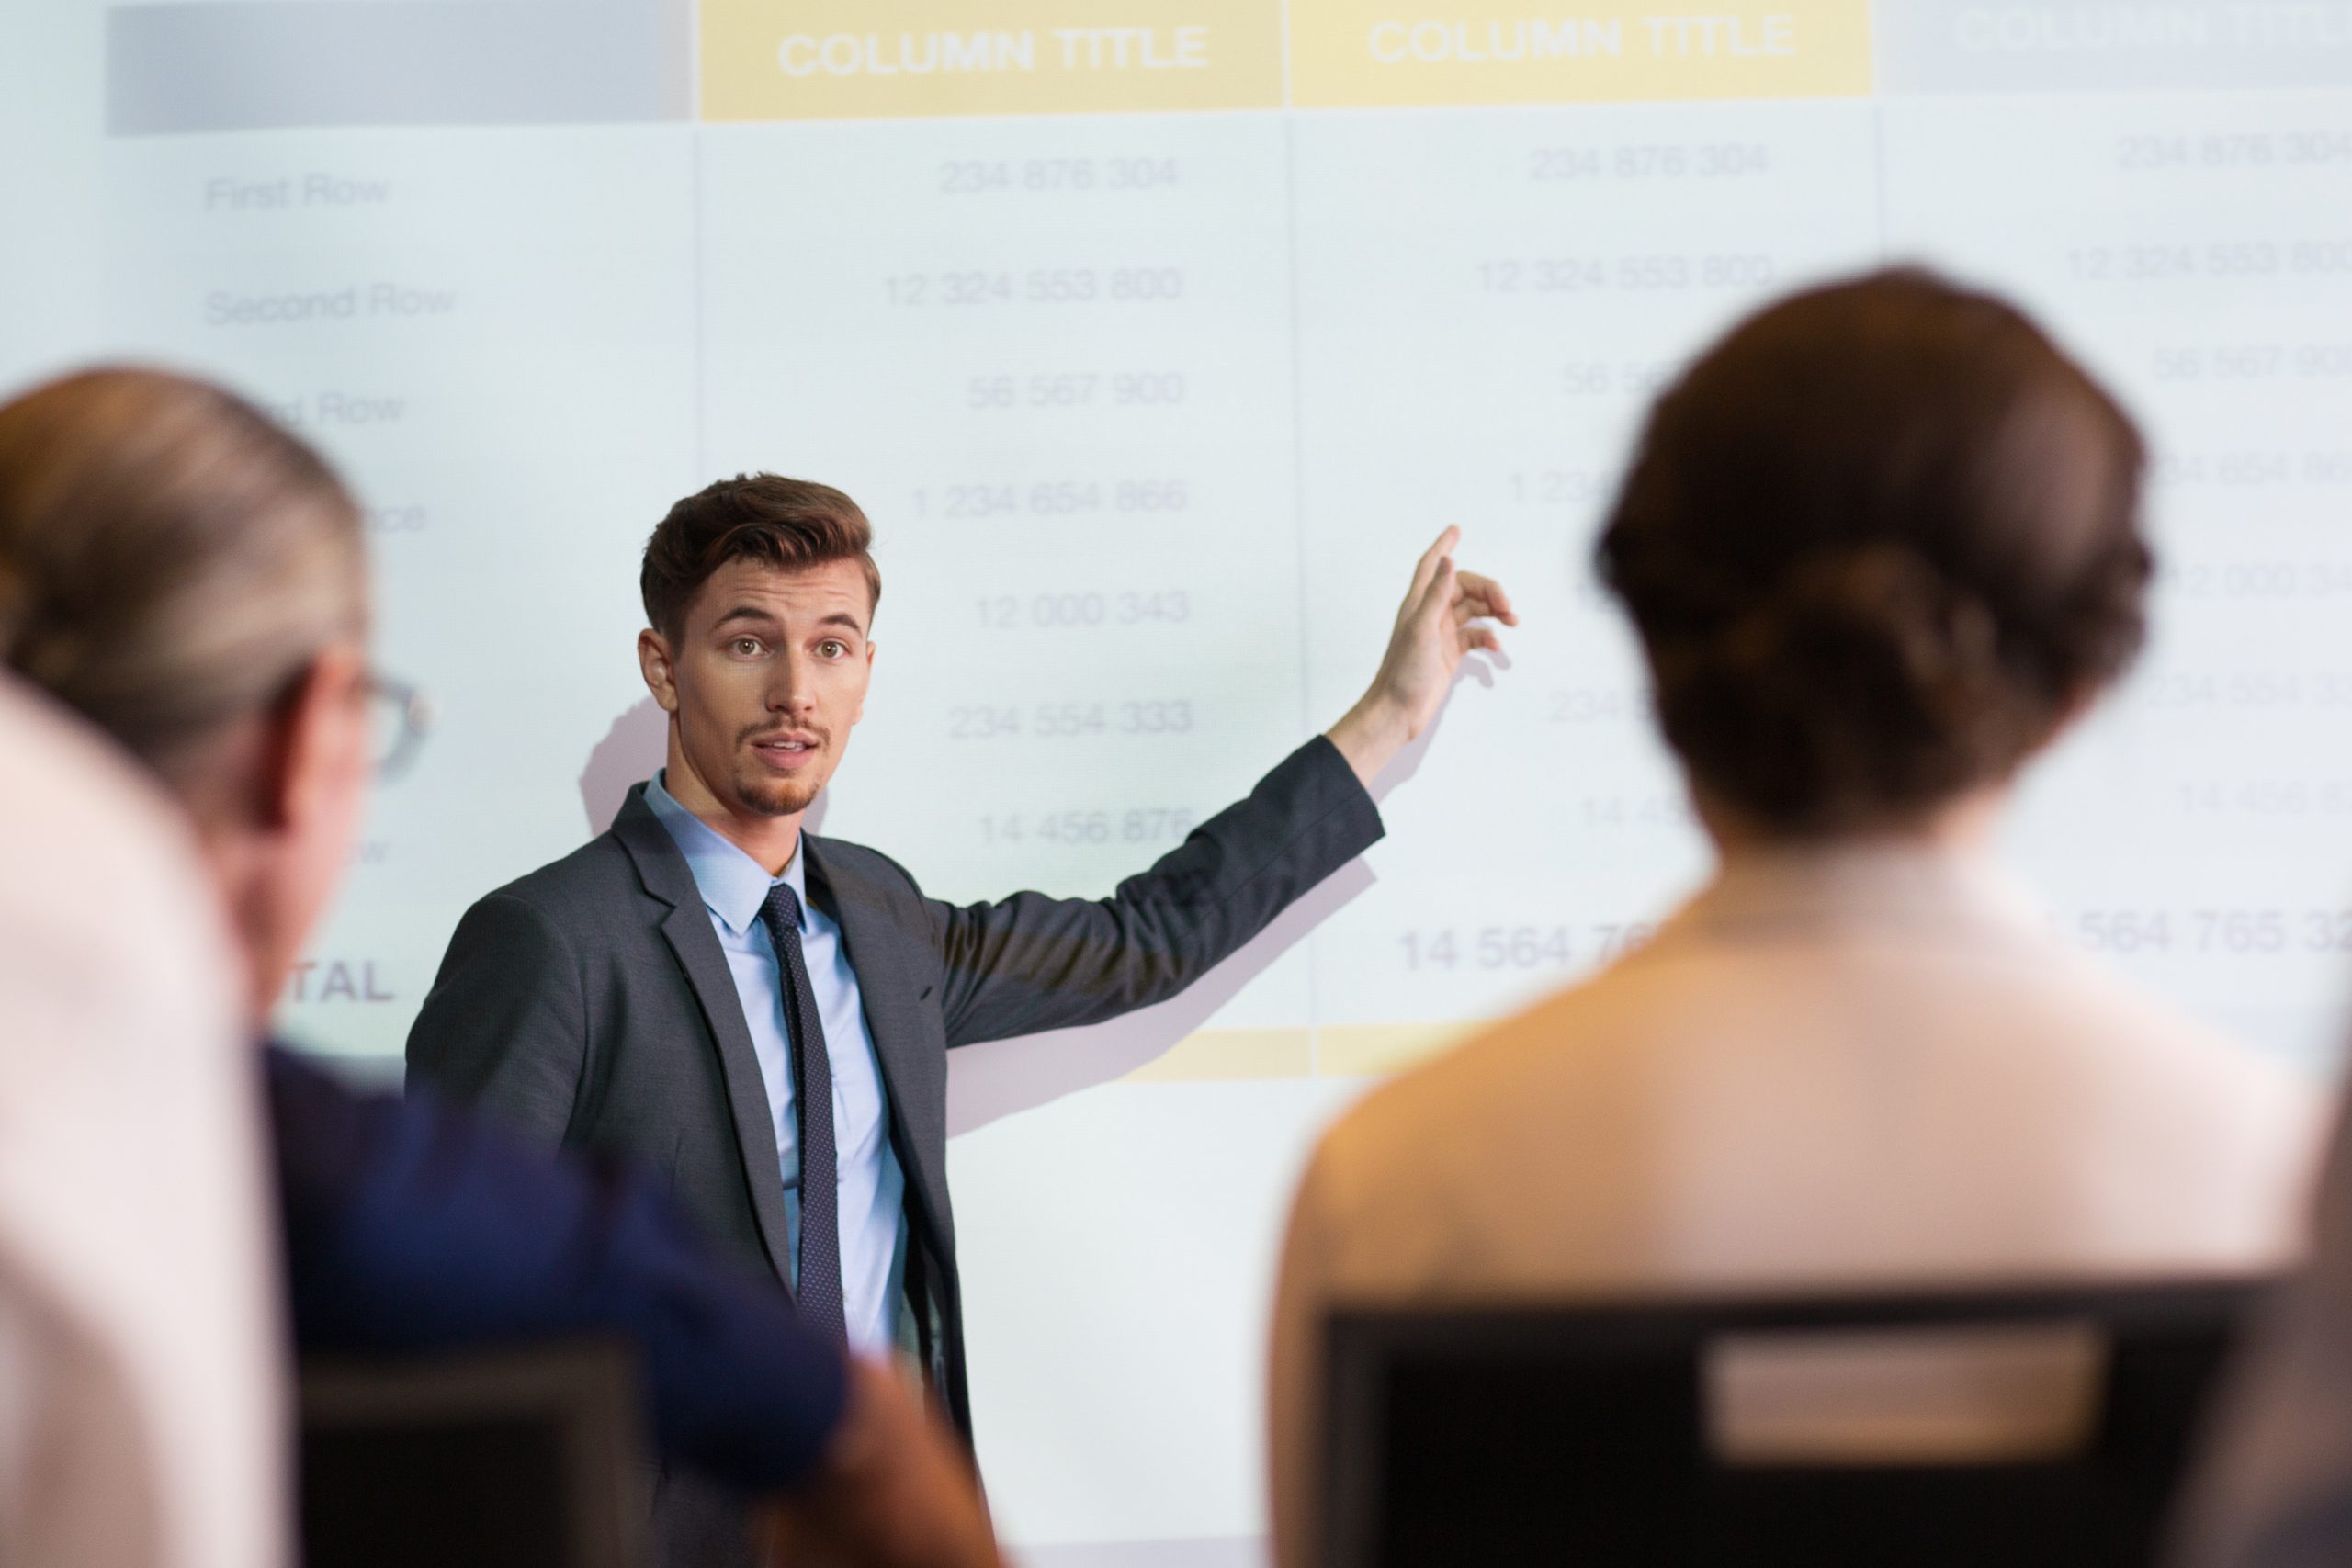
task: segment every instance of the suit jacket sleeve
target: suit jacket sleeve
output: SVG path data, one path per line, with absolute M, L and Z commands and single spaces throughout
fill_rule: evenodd
M 294 1325 L 303 1350 L 386 1353 L 439 1350 L 564 1335 L 605 1334 L 626 1338 L 638 1353 L 653 1435 L 661 1451 L 721 1480 L 762 1491 L 793 1485 L 816 1468 L 846 1404 L 846 1373 L 841 1354 L 807 1331 L 776 1285 L 709 1255 L 651 1184 L 612 1164 L 528 1148 L 489 1122 L 423 1093 L 404 1100 L 356 1094 L 285 1052 L 271 1051 L 266 1066 Z
M 524 1138 L 552 1147 L 563 1141 L 585 1065 L 587 1031 L 581 969 L 560 930 L 539 908 L 509 893 L 493 893 L 476 903 L 461 919 L 407 1041 L 406 1056 L 410 1082 L 433 1084 L 464 1103 L 487 1108 Z
M 1259 933 L 1291 903 L 1382 837 L 1377 808 L 1335 747 L 1318 736 L 1280 764 L 1244 799 L 1197 828 L 1182 845 L 1102 900 L 1060 899 L 1032 892 L 964 908 L 927 900 L 944 969 L 944 1003 L 948 1044 L 956 1045 L 1099 1021 L 1173 996 Z

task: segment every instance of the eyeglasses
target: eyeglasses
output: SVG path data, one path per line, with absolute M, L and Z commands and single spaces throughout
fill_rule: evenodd
M 367 676 L 367 694 L 369 703 L 371 762 L 379 782 L 394 781 L 411 765 L 434 725 L 435 708 L 430 698 L 415 687 L 372 671 Z

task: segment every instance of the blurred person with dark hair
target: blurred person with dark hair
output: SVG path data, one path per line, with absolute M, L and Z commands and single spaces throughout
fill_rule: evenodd
M 0 407 L 0 661 L 107 733 L 153 773 L 184 811 L 217 900 L 239 941 L 243 1020 L 257 1034 L 346 863 L 370 775 L 374 708 L 413 723 L 413 708 L 367 664 L 368 588 L 359 517 L 349 494 L 313 452 L 248 403 L 209 386 L 161 373 L 102 369 L 55 381 Z M 991 1565 L 995 1546 L 960 1454 L 891 1372 L 806 1328 L 774 1283 L 707 1253 L 655 1190 L 619 1168 L 537 1152 L 431 1097 L 362 1097 L 274 1046 L 265 1058 L 293 1331 L 303 1350 L 415 1351 L 587 1333 L 625 1335 L 639 1354 L 651 1432 L 663 1456 L 746 1492 L 793 1505 L 781 1518 L 812 1551 L 840 1548 L 875 1563 Z M 182 911 L 120 910 L 135 930 Z
M 40 1568 L 276 1568 L 288 1557 L 283 1371 L 263 1135 L 233 951 L 179 812 L 116 748 L 12 679 L 0 677 L 0 1562 Z
M 1332 1308 L 1929 1285 L 2267 1269 L 2293 1256 L 2319 1097 L 2277 1066 L 2127 990 L 2059 941 L 1993 863 L 1992 845 L 2018 774 L 2120 678 L 2142 643 L 2151 556 L 2142 530 L 2143 442 L 2115 400 L 2014 308 L 1917 272 L 1887 273 L 1793 297 L 1754 315 L 1699 358 L 1655 405 L 1598 547 L 1598 568 L 1640 634 L 1659 722 L 1718 857 L 1714 876 L 1641 950 L 1369 1097 L 1323 1138 L 1296 1194 L 1274 1315 L 1272 1460 L 1278 1561 L 1311 1562 L 1322 1335 Z M 1988 1370 L 1943 1366 L 1955 1389 Z
M 462 919 L 407 1043 L 411 1077 L 492 1109 L 544 1143 L 627 1151 L 662 1163 L 674 1197 L 707 1229 L 792 1288 L 805 1317 L 858 1349 L 902 1355 L 920 1368 L 967 1433 L 969 1410 L 946 1151 L 947 1051 L 964 1044 L 1102 1021 L 1178 995 L 1382 834 L 1368 784 L 1436 716 L 1466 653 L 1498 646 L 1487 618 L 1515 618 L 1498 585 L 1454 567 L 1451 527 L 1421 557 L 1376 675 L 1358 705 L 1168 854 L 1100 901 L 1024 894 L 963 907 L 927 897 L 910 873 L 874 849 L 804 832 L 804 818 L 842 759 L 873 680 L 878 580 L 867 519 L 850 496 L 822 484 L 763 473 L 717 482 L 677 503 L 653 531 L 642 558 L 639 667 L 669 722 L 664 769 L 632 790 L 610 829 L 573 853 L 486 896 Z M 667 1536 L 724 1562 L 733 1529 L 724 1504 L 684 1488 L 659 1504 Z

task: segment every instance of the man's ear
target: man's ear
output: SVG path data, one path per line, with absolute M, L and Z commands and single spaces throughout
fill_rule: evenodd
M 865 654 L 868 666 L 867 690 L 861 691 L 855 711 L 852 716 L 851 722 L 854 724 L 863 720 L 866 696 L 869 692 L 876 645 L 869 639 L 865 643 Z
M 320 653 L 266 716 L 255 761 L 254 805 L 258 826 L 278 831 L 308 821 L 350 785 L 352 772 L 367 769 L 367 713 L 358 697 L 367 679 L 365 661 L 356 649 L 336 646 Z
M 667 639 L 660 633 L 650 627 L 639 631 L 637 647 L 642 678 L 659 705 L 667 713 L 675 716 L 679 706 L 672 650 Z

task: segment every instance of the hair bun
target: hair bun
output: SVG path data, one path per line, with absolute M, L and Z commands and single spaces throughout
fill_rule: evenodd
M 1658 721 L 1703 798 L 1760 832 L 1821 836 L 1916 827 L 1960 795 L 2012 776 L 2070 711 L 2117 678 L 2141 643 L 2149 557 L 2139 517 L 2144 445 L 2120 405 L 2020 312 L 1999 299 L 1903 269 L 1812 289 L 1764 309 L 1701 355 L 1653 407 L 1595 550 L 1596 565 L 1631 615 L 1652 668 Z
M 1770 792 L 1753 804 L 1790 827 L 1849 821 L 1871 803 L 1932 801 L 1979 780 L 2014 751 L 2008 707 L 1996 699 L 2003 678 L 1997 624 L 1990 608 L 1914 549 L 1887 542 L 1816 553 L 1794 564 L 1778 583 L 1713 633 L 1658 652 L 1659 707 L 1677 747 L 1742 761 L 1738 773 Z

